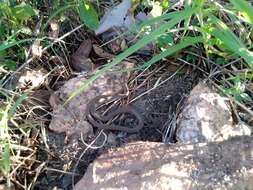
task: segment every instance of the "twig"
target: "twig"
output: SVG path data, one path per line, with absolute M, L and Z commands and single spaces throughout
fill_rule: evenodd
M 243 104 L 234 99 L 233 97 L 228 94 L 225 94 L 225 95 L 235 102 L 237 105 L 250 114 L 253 119 L 253 111 L 249 109 Z M 215 87 L 222 91 L 222 88 L 214 82 L 215 81 L 210 80 Z
M 106 137 L 104 141 L 101 146 L 97 147 L 99 148 L 103 147 L 106 141 L 107 141 L 107 137 L 103 130 L 101 130 L 94 140 L 89 144 L 88 145 L 79 157 L 77 163 L 75 164 L 72 176 L 72 189 L 74 190 L 74 177 L 76 174 L 75 175 L 77 167 L 81 159 L 86 152 L 87 150 L 91 148 L 91 149 L 95 147 L 91 146 L 95 143 L 102 133 L 105 137 Z M 85 144 L 86 146 L 86 143 Z
M 237 105 L 250 114 L 253 119 L 253 111 L 252 111 L 244 105 L 241 103 L 237 101 L 231 96 L 227 94 L 226 95 L 226 96 L 233 100 Z M 191 64 L 186 61 L 182 59 L 179 58 L 177 59 L 187 64 L 191 65 L 195 67 L 204 73 L 204 74 L 208 76 L 209 74 L 207 72 L 200 68 L 195 65 Z M 213 85 L 220 90 L 222 90 L 222 88 L 212 80 L 211 81 L 210 77 L 208 78 L 210 82 L 212 82 Z M 203 58 L 204 60 L 204 57 L 200 57 Z
M 50 48 L 55 44 L 60 42 L 65 38 L 74 32 L 78 30 L 83 27 L 83 24 L 80 25 L 72 30 L 68 32 L 59 38 L 55 39 L 54 41 L 44 48 L 42 49 L 42 53 L 46 51 L 46 50 Z M 9 79 L 5 80 L 7 81 L 11 78 L 12 78 L 21 70 L 27 65 L 31 62 L 32 62 L 35 57 L 34 56 L 30 58 L 25 61 L 26 62 L 22 64 L 17 70 L 13 72 Z M 39 40 L 45 39 L 43 38 Z
M 174 72 L 171 76 L 159 83 L 160 80 L 158 78 L 158 80 L 154 86 L 148 90 L 136 97 L 129 102 L 130 103 L 135 101 L 145 95 L 151 91 L 155 89 L 159 86 L 163 84 L 175 76 L 185 65 L 182 65 L 178 70 Z

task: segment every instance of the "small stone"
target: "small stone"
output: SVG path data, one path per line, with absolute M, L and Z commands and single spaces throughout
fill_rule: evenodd
M 87 80 L 94 73 L 90 73 L 87 75 L 81 75 L 77 77 L 71 79 L 64 84 L 59 90 L 52 94 L 50 99 L 50 103 L 53 109 L 53 116 L 49 128 L 53 131 L 59 133 L 66 133 L 67 138 L 73 136 L 80 137 L 81 132 L 84 139 L 93 132 L 93 128 L 87 120 L 86 117 L 86 112 L 87 106 L 91 99 L 97 96 L 102 95 L 117 93 L 122 91 L 122 86 L 126 81 L 128 76 L 124 73 L 114 72 L 112 73 L 107 73 L 103 75 L 93 82 L 89 87 L 79 94 L 74 97 L 64 106 L 64 102 L 69 98 L 71 94 L 79 89 Z M 131 64 L 133 67 L 133 64 L 128 62 L 122 62 L 118 67 L 114 67 L 112 70 L 128 68 Z

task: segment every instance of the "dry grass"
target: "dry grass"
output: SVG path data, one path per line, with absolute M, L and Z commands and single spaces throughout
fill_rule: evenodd
M 61 173 L 68 173 L 66 171 L 48 167 L 48 162 L 47 157 L 39 158 L 40 152 L 44 152 L 51 155 L 48 140 L 47 127 L 50 121 L 51 113 L 51 109 L 48 100 L 50 93 L 58 89 L 65 81 L 78 74 L 71 69 L 70 62 L 70 57 L 84 39 L 91 38 L 103 47 L 110 42 L 103 42 L 99 39 L 86 31 L 80 22 L 76 14 L 70 11 L 65 13 L 69 19 L 64 22 L 60 25 L 59 37 L 53 40 L 46 38 L 47 33 L 42 33 L 42 39 L 46 40 L 45 44 L 41 42 L 43 45 L 41 57 L 34 56 L 31 51 L 27 54 L 24 62 L 15 71 L 5 73 L 5 78 L 1 84 L 1 100 L 0 104 L 1 118 L 0 141 L 1 141 L 0 150 L 2 153 L 1 161 L 3 178 L 0 178 L 0 182 L 6 184 L 6 187 L 15 187 L 21 189 L 32 189 L 38 178 L 42 172 L 51 170 Z M 215 45 L 209 48 L 214 52 L 218 52 L 220 56 L 228 57 L 229 62 L 225 64 L 220 64 L 208 55 L 202 45 L 197 45 L 183 51 L 169 59 L 165 58 L 155 67 L 140 71 L 135 71 L 132 80 L 129 81 L 129 88 L 130 94 L 141 88 L 146 88 L 144 92 L 135 97 L 129 97 L 128 103 L 130 103 L 147 94 L 169 80 L 171 78 L 162 79 L 163 71 L 160 79 L 152 78 L 154 74 L 164 69 L 164 64 L 169 64 L 178 66 L 178 68 L 171 77 L 175 75 L 185 67 L 189 66 L 191 72 L 196 72 L 202 78 L 216 86 L 219 90 L 224 92 L 224 89 L 232 89 L 235 87 L 234 78 L 240 75 L 240 80 L 245 92 L 253 98 L 252 72 L 243 59 L 234 57 L 224 51 L 220 51 Z M 25 89 L 18 89 L 14 90 L 10 88 L 11 84 L 16 82 L 17 77 L 23 74 L 26 69 L 36 70 L 36 68 L 43 68 L 46 72 L 46 76 L 43 84 L 36 88 L 32 88 L 28 85 Z M 238 121 L 246 122 L 250 125 L 253 125 L 253 102 L 241 101 L 236 100 L 233 93 L 223 93 L 230 98 Z M 252 28 L 248 25 L 242 22 L 235 22 L 228 17 L 227 13 L 220 11 L 219 16 L 235 33 L 246 44 L 251 43 L 252 39 L 251 32 Z M 163 142 L 170 142 L 175 126 L 175 119 L 178 112 L 175 112 L 171 117 L 163 130 Z M 99 2 L 98 9 L 102 12 L 113 5 L 109 2 Z M 135 55 L 128 59 L 134 59 L 143 64 L 148 58 Z M 179 30 L 175 30 L 175 39 L 180 39 L 186 34 Z M 81 158 L 88 151 L 85 149 L 78 160 L 71 175 L 75 176 L 75 170 Z M 82 142 L 89 149 L 101 147 L 93 147 L 93 142 L 89 144 Z M 28 51 L 32 47 L 33 41 L 29 46 L 25 47 Z M 177 110 L 180 111 L 180 104 Z M 216 6 L 221 6 L 218 2 Z M 178 24 L 179 29 L 181 24 Z

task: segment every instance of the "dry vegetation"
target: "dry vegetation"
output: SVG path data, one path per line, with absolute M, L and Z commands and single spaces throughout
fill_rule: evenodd
M 230 98 L 236 119 L 253 126 L 253 105 L 252 101 L 253 93 L 253 54 L 252 49 L 253 33 L 253 23 L 252 6 L 246 1 L 207 1 L 201 0 L 195 1 L 185 0 L 185 4 L 175 7 L 167 1 L 160 1 L 160 3 L 144 0 L 140 2 L 137 0 L 133 1 L 130 12 L 136 15 L 140 12 L 151 12 L 158 13 L 156 17 L 145 20 L 136 27 L 130 27 L 117 37 L 103 38 L 99 35 L 95 35 L 94 31 L 98 26 L 98 21 L 108 9 L 113 7 L 119 2 L 103 1 L 93 1 L 82 0 L 65 2 L 57 1 L 26 1 L 22 2 L 10 1 L 0 3 L 0 106 L 0 141 L 1 159 L 0 165 L 1 173 L 0 182 L 5 188 L 32 189 L 41 173 L 47 171 L 55 171 L 59 173 L 68 173 L 48 166 L 47 155 L 53 154 L 48 143 L 48 127 L 51 117 L 51 108 L 49 102 L 50 94 L 58 89 L 68 80 L 78 75 L 79 71 L 73 66 L 72 56 L 83 42 L 89 38 L 93 46 L 93 50 L 82 59 L 90 59 L 93 68 L 103 65 L 77 92 L 73 92 L 70 99 L 84 89 L 96 79 L 123 60 L 132 61 L 136 66 L 129 84 L 130 90 L 141 88 L 145 88 L 142 95 L 158 87 L 168 80 L 166 73 L 175 73 L 171 76 L 194 74 L 195 84 L 198 78 L 205 79 L 217 87 L 223 95 Z M 147 53 L 139 50 L 151 44 L 151 48 Z M 140 37 L 128 41 L 129 33 Z M 166 142 L 165 128 L 162 132 Z M 89 5 L 93 9 L 85 9 Z

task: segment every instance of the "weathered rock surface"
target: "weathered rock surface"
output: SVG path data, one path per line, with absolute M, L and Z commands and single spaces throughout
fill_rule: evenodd
M 233 120 L 231 111 L 228 99 L 222 97 L 215 91 L 210 88 L 206 85 L 202 83 L 200 83 L 192 90 L 185 104 L 186 105 L 183 109 L 177 120 L 177 129 L 176 136 L 179 143 L 186 143 L 203 142 L 218 141 L 227 140 L 228 138 L 236 136 L 248 135 L 252 134 L 250 128 L 244 124 L 240 124 L 236 125 Z
M 92 75 L 82 75 L 72 79 L 67 82 L 57 91 L 50 97 L 50 103 L 53 108 L 53 116 L 49 128 L 54 131 L 60 133 L 66 133 L 67 136 L 71 136 L 76 134 L 79 135 L 82 133 L 85 136 L 92 132 L 92 126 L 88 122 L 85 117 L 87 105 L 90 100 L 99 95 L 104 95 L 116 93 L 122 90 L 124 84 L 127 78 L 127 74 L 115 71 L 121 68 L 129 68 L 134 65 L 128 62 L 123 62 L 119 67 L 115 67 L 113 71 L 107 73 L 100 77 L 90 85 L 88 89 L 85 90 L 81 93 L 70 100 L 65 106 L 64 103 L 67 99 L 74 91 L 78 90 L 83 83 Z
M 99 157 L 94 163 L 90 165 L 85 175 L 76 185 L 74 189 L 79 190 L 89 189 L 90 190 L 111 190 L 115 189 L 120 190 L 170 190 L 174 189 L 181 190 L 209 189 L 222 190 L 253 189 L 253 137 L 237 137 L 226 141 L 220 142 L 202 143 L 178 145 L 166 145 L 161 143 L 143 142 L 132 143 L 120 148 L 114 149 Z
M 100 189 L 107 190 L 117 189 L 128 190 L 167 190 L 174 189 L 181 190 L 212 189 L 223 190 L 227 189 L 231 190 L 236 189 L 253 189 L 253 137 L 249 137 L 251 131 L 248 126 L 241 124 L 235 125 L 233 119 L 229 105 L 229 101 L 222 97 L 216 92 L 200 82 L 192 91 L 186 102 L 185 106 L 177 120 L 177 131 L 176 136 L 179 143 L 174 145 L 167 145 L 160 143 L 144 142 L 140 142 L 128 144 L 121 148 L 114 149 L 101 156 L 90 165 L 84 177 L 75 185 L 75 190 L 87 189 L 94 190 Z

